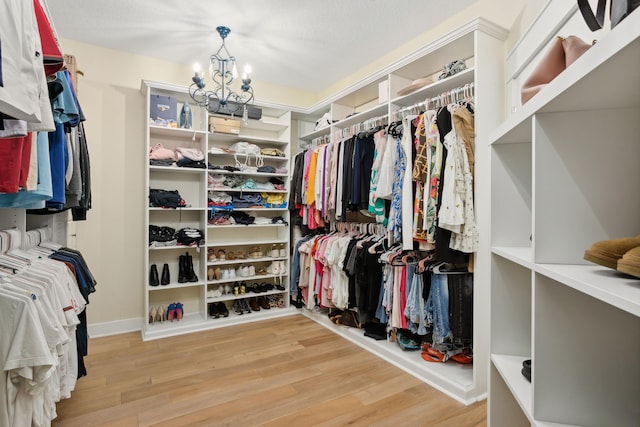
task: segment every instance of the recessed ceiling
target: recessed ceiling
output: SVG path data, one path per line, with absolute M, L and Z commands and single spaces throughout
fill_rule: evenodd
M 221 41 L 215 29 L 219 25 L 229 26 L 231 31 L 226 43 L 229 50 L 237 59 L 240 70 L 249 63 L 255 80 L 313 91 L 320 91 L 430 29 L 476 0 L 451 0 L 447 1 L 425 0 L 215 0 L 173 0 L 104 0 L 98 1 L 48 0 L 47 4 L 58 35 L 62 38 L 172 61 L 185 64 L 208 63 L 208 57 L 218 49 Z

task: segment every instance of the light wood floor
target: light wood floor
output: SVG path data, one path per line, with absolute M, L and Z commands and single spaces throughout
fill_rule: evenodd
M 389 426 L 486 426 L 486 404 L 482 402 L 466 407 L 303 316 L 292 316 L 274 320 L 242 325 L 142 343 L 139 332 L 89 340 L 89 355 L 85 360 L 89 375 L 80 379 L 70 399 L 60 402 L 54 426 L 219 426 L 315 426 L 372 425 Z

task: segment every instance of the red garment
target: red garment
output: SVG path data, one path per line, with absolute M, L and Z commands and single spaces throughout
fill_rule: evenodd
M 400 316 L 402 320 L 402 328 L 407 330 L 407 320 L 404 314 L 406 305 L 406 266 L 401 267 L 401 279 L 399 292 L 400 300 Z
M 49 20 L 42 7 L 39 0 L 34 0 L 34 6 L 36 18 L 42 46 L 45 74 L 49 77 L 64 68 L 64 62 L 62 53 L 54 34 Z
M 0 192 L 5 193 L 17 193 L 21 187 L 26 187 L 27 178 L 29 173 L 31 150 L 31 134 L 24 137 L 12 138 L 0 138 L 0 163 L 3 165 L 0 168 Z

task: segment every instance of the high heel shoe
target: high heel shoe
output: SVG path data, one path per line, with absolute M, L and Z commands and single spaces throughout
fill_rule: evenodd
M 164 322 L 165 318 L 165 311 L 163 307 L 162 306 L 158 306 L 156 310 L 156 316 L 155 321 L 160 323 Z
M 149 312 L 149 324 L 153 324 L 155 322 L 157 314 L 157 311 L 155 306 L 151 306 Z
M 175 303 L 175 316 L 176 320 L 181 320 L 183 317 L 183 304 L 179 302 Z

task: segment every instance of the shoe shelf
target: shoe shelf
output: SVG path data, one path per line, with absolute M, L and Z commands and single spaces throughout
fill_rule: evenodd
M 394 98 L 389 102 L 393 105 L 398 106 L 408 106 L 413 105 L 426 99 L 465 85 L 473 82 L 475 73 L 475 67 L 470 67 L 465 70 L 445 79 L 437 80 L 430 84 L 410 94 Z
M 172 282 L 168 284 L 170 285 L 147 286 L 147 290 L 151 292 L 176 289 L 180 288 L 199 287 L 204 285 L 207 283 L 204 281 L 198 281 L 196 282 L 184 282 L 186 283 Z
M 493 253 L 511 261 L 515 263 L 523 266 L 529 268 L 533 268 L 533 253 L 531 247 L 493 247 L 492 250 Z
M 273 290 L 264 292 L 256 293 L 248 293 L 236 295 L 231 294 L 223 295 L 219 297 L 207 297 L 207 303 L 219 302 L 239 300 L 243 299 L 256 298 L 262 296 L 285 294 L 287 290 L 277 290 Z
M 250 264 L 255 263 L 275 261 L 282 260 L 286 260 L 288 257 L 262 257 L 258 258 L 249 258 L 243 259 L 227 260 L 208 262 L 206 266 L 215 266 L 235 264 Z
M 285 239 L 269 239 L 265 240 L 249 240 L 244 242 L 232 241 L 221 241 L 209 242 L 206 247 L 222 247 L 226 249 L 225 247 L 232 247 L 244 245 L 245 246 L 256 246 L 276 244 L 285 244 L 289 242 Z
M 277 278 L 281 278 L 288 277 L 288 272 L 281 275 L 271 274 L 248 276 L 238 276 L 232 277 L 228 279 L 212 280 L 207 280 L 207 284 L 218 284 L 235 282 L 242 281 L 258 281 L 262 279 Z

